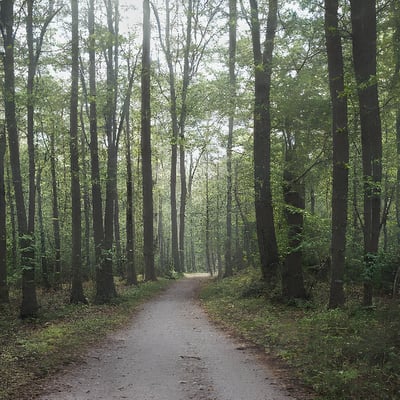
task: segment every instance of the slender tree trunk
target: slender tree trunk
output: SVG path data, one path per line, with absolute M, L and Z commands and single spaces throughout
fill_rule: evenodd
M 102 269 L 104 253 L 104 236 L 103 213 L 103 206 L 101 185 L 99 160 L 97 116 L 97 99 L 96 76 L 96 54 L 95 17 L 95 4 L 94 0 L 90 0 L 89 4 L 88 19 L 89 41 L 89 96 L 90 100 L 89 107 L 90 133 L 90 148 L 91 170 L 91 179 L 92 183 L 91 187 L 92 195 L 92 212 L 93 234 L 95 250 L 96 289 L 98 293 L 103 285 L 103 276 Z
M 7 197 L 9 208 L 11 227 L 11 237 L 12 241 L 11 246 L 11 261 L 8 266 L 10 271 L 15 271 L 17 267 L 18 261 L 18 252 L 17 245 L 18 241 L 17 236 L 17 226 L 14 199 L 11 186 L 11 173 L 9 163 L 6 163 L 6 177 L 7 193 Z
M 131 135 L 129 106 L 126 115 L 126 165 L 127 175 L 126 184 L 127 194 L 126 217 L 126 255 L 127 263 L 126 267 L 127 283 L 130 285 L 137 285 L 137 278 L 135 260 L 135 231 L 134 208 L 134 185 L 131 150 Z
M 208 170 L 209 166 L 208 160 L 208 156 L 207 154 L 206 169 L 206 210 L 205 233 L 205 246 L 207 269 L 211 276 L 213 276 L 213 272 L 211 255 L 211 251 L 210 234 L 211 227 L 210 220 L 210 213 L 209 178 L 209 174 Z
M 35 261 L 32 231 L 28 231 L 28 219 L 25 205 L 20 162 L 19 139 L 17 126 L 15 96 L 15 76 L 14 53 L 14 38 L 13 21 L 14 13 L 12 0 L 6 0 L 1 3 L 0 14 L 1 23 L 3 30 L 3 41 L 5 52 L 3 59 L 4 65 L 4 91 L 5 113 L 7 125 L 11 167 L 13 179 L 14 193 L 16 206 L 19 238 L 21 257 L 22 279 L 22 302 L 20 312 L 21 318 L 31 317 L 36 315 L 38 308 L 35 283 Z
M 70 299 L 71 303 L 88 303 L 84 295 L 82 283 L 81 262 L 81 200 L 80 178 L 79 155 L 78 124 L 78 95 L 79 67 L 79 28 L 78 24 L 79 18 L 78 0 L 71 0 L 72 33 L 71 50 L 72 59 L 71 76 L 70 120 L 70 152 L 71 190 L 71 200 L 72 204 L 71 208 L 72 230 L 72 248 L 71 259 L 72 281 L 71 294 Z
M 154 241 L 153 218 L 153 182 L 152 171 L 151 148 L 151 115 L 150 92 L 150 70 L 151 66 L 150 57 L 150 37 L 151 33 L 150 26 L 150 4 L 149 0 L 143 0 L 143 32 L 142 65 L 141 80 L 142 86 L 141 119 L 141 142 L 142 164 L 142 171 L 143 177 L 142 181 L 143 191 L 143 227 L 145 274 L 145 280 L 156 280 L 156 274 L 154 260 Z
M 376 0 L 351 0 L 351 14 L 354 68 L 358 87 L 358 96 L 360 116 L 364 187 L 364 256 L 366 269 L 365 274 L 363 306 L 372 306 L 373 289 L 371 276 L 378 250 L 380 230 L 381 187 L 382 173 L 382 136 L 376 70 L 376 42 L 377 38 L 376 25 Z
M 288 253 L 286 256 L 282 271 L 282 294 L 284 298 L 290 301 L 294 299 L 306 299 L 306 294 L 304 283 L 302 264 L 302 250 L 301 245 L 303 241 L 303 215 L 305 207 L 305 192 L 303 182 L 297 180 L 294 173 L 295 149 L 291 144 L 293 140 L 289 136 L 287 142 L 285 158 L 284 179 L 284 186 L 283 190 L 285 207 L 285 216 L 288 228 Z
M 104 212 L 104 234 L 103 249 L 104 253 L 101 261 L 101 266 L 98 272 L 98 284 L 96 288 L 96 303 L 106 303 L 110 301 L 117 295 L 113 277 L 113 247 L 115 236 L 114 227 L 115 205 L 117 198 L 117 183 L 118 147 L 116 121 L 116 76 L 117 72 L 115 68 L 117 65 L 118 56 L 116 48 L 117 33 L 113 21 L 113 4 L 111 0 L 107 0 L 107 16 L 108 32 L 112 40 L 109 41 L 107 52 L 107 88 L 106 103 L 104 111 L 106 135 L 108 144 L 107 151 L 107 171 L 106 192 Z M 115 14 L 114 18 L 118 18 Z
M 90 190 L 88 182 L 87 160 L 86 143 L 85 138 L 87 133 L 84 133 L 81 137 L 80 143 L 81 147 L 81 152 L 80 152 L 82 159 L 81 167 L 82 171 L 81 174 L 83 182 L 82 187 L 83 206 L 84 218 L 84 234 L 83 241 L 84 247 L 83 256 L 84 280 L 88 280 L 90 271 L 92 270 L 91 265 L 90 242 L 91 235 L 90 222 L 91 203 L 90 202 Z M 82 130 L 84 130 L 84 125 L 82 108 L 81 107 L 80 117 Z
M 232 257 L 232 153 L 233 139 L 234 121 L 236 102 L 236 75 L 235 71 L 236 53 L 236 41 L 237 19 L 237 0 L 229 0 L 229 78 L 230 96 L 229 107 L 230 105 L 229 116 L 227 146 L 226 150 L 227 156 L 227 189 L 226 212 L 226 231 L 225 254 L 225 269 L 224 276 L 230 276 L 233 274 Z
M 50 138 L 50 163 L 52 187 L 52 219 L 53 223 L 54 245 L 55 249 L 54 262 L 54 287 L 58 288 L 61 282 L 61 250 L 60 227 L 58 197 L 56 166 L 55 141 L 55 137 L 53 132 Z
M 1 124 L 0 129 L 0 304 L 9 303 L 9 294 L 7 280 L 7 241 L 6 218 L 6 207 L 5 184 L 5 174 L 4 163 L 6 148 L 6 141 L 5 126 Z
M 43 287 L 46 289 L 50 289 L 51 287 L 48 265 L 48 260 L 46 252 L 46 248 L 45 233 L 43 219 L 43 206 L 41 186 L 42 172 L 42 168 L 39 168 L 37 172 L 36 184 L 37 198 L 38 216 L 38 220 L 40 236 L 40 251 L 42 279 L 41 279 Z
M 124 277 L 124 273 L 122 259 L 121 235 L 120 228 L 120 223 L 119 200 L 118 195 L 117 193 L 114 208 L 114 223 L 115 241 L 115 245 L 116 267 L 116 271 L 120 277 Z
M 272 67 L 272 60 L 277 22 L 277 0 L 269 0 L 269 8 L 263 53 L 261 49 L 260 34 L 260 24 L 258 14 L 257 0 L 250 0 L 252 26 L 251 26 L 254 61 L 255 85 L 254 116 L 254 168 L 255 190 L 255 206 L 256 212 L 257 234 L 263 279 L 270 285 L 274 285 L 276 281 L 279 259 L 274 220 L 272 198 L 271 181 L 271 145 L 270 141 L 271 131 L 270 98 Z
M 178 140 L 179 135 L 178 114 L 177 99 L 175 78 L 175 74 L 172 60 L 170 32 L 171 31 L 170 20 L 170 9 L 169 0 L 165 0 L 166 14 L 165 39 L 164 51 L 167 62 L 169 74 L 170 106 L 170 111 L 172 128 L 171 149 L 171 161 L 170 184 L 170 198 L 171 220 L 171 238 L 172 254 L 174 270 L 178 272 L 182 272 L 179 258 L 178 227 L 177 202 L 177 162 Z
M 338 25 L 338 0 L 325 0 L 325 31 L 328 62 L 330 92 L 332 107 L 333 167 L 332 210 L 332 236 L 331 243 L 332 271 L 329 303 L 328 308 L 344 307 L 345 299 L 343 286 L 344 282 L 346 242 L 348 199 L 349 142 L 348 137 L 348 122 L 347 99 L 344 84 L 344 69 L 341 38 Z

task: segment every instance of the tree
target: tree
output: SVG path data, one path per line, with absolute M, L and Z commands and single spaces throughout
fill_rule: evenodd
M 1 124 L 0 129 L 0 304 L 8 303 L 9 299 L 9 295 L 7 281 L 7 239 L 6 216 L 6 207 L 5 184 L 5 177 L 4 160 L 6 149 L 6 143 L 5 126 Z
M 344 288 L 343 290 L 344 279 L 347 221 L 348 187 L 349 153 L 348 125 L 347 97 L 345 92 L 343 56 L 338 17 L 338 0 L 325 0 L 325 30 L 328 64 L 330 92 L 332 107 L 332 145 L 333 151 L 332 164 L 333 168 L 332 207 L 332 238 L 331 243 L 332 269 L 329 304 L 329 308 L 341 307 L 345 304 Z
M 169 0 L 165 0 L 166 13 L 165 34 L 165 40 L 162 39 L 160 18 L 156 8 L 152 7 L 157 20 L 161 46 L 165 56 L 168 68 L 169 92 L 169 110 L 171 118 L 172 137 L 171 138 L 171 158 L 170 181 L 170 202 L 171 224 L 171 237 L 172 257 L 174 269 L 178 272 L 183 271 L 183 267 L 180 262 L 179 251 L 178 226 L 177 205 L 177 156 L 179 131 L 177 98 L 175 74 L 173 62 L 173 55 L 171 49 L 171 10 Z
M 302 268 L 303 254 L 302 245 L 303 239 L 305 200 L 305 188 L 303 176 L 296 176 L 298 152 L 300 150 L 295 136 L 289 129 L 284 131 L 285 141 L 285 162 L 283 174 L 283 184 L 284 212 L 287 224 L 288 249 L 282 269 L 282 294 L 284 298 L 290 301 L 294 299 L 306 298 L 306 293 L 304 285 L 303 272 Z
M 5 52 L 3 60 L 4 64 L 4 93 L 5 109 L 12 175 L 15 198 L 21 259 L 22 277 L 22 302 L 20 312 L 21 318 L 31 317 L 36 315 L 38 308 L 35 283 L 35 263 L 33 231 L 29 231 L 28 219 L 25 204 L 20 158 L 19 138 L 17 125 L 15 91 L 15 72 L 14 49 L 15 36 L 14 27 L 14 12 L 12 0 L 8 0 L 1 3 L 0 16 L 2 34 Z M 35 209 L 31 206 L 29 210 Z
M 78 85 L 79 79 L 79 15 L 78 0 L 71 0 L 72 33 L 71 48 L 72 63 L 71 68 L 71 84 L 70 107 L 70 150 L 71 192 L 71 207 L 72 229 L 72 250 L 71 257 L 72 283 L 70 299 L 71 303 L 87 303 L 83 290 L 81 270 L 81 241 L 82 237 L 81 232 L 81 198 L 79 156 L 78 125 L 78 101 L 79 89 Z
M 151 148 L 151 127 L 150 80 L 151 69 L 150 52 L 150 41 L 151 37 L 150 22 L 150 7 L 149 0 L 143 0 L 143 44 L 142 48 L 141 97 L 141 145 L 142 165 L 143 209 L 143 227 L 145 274 L 145 280 L 156 280 L 156 274 L 154 262 L 153 211 L 153 182 L 152 171 Z
M 116 291 L 113 276 L 113 247 L 115 236 L 115 209 L 117 201 L 117 178 L 119 132 L 117 128 L 116 114 L 117 98 L 118 44 L 117 38 L 118 32 L 118 1 L 114 4 L 111 0 L 107 0 L 106 4 L 107 16 L 107 23 L 109 38 L 106 53 L 106 101 L 104 111 L 105 126 L 107 141 L 107 173 L 104 218 L 103 254 L 100 267 L 97 273 L 96 298 L 96 303 L 106 303 L 116 296 Z M 115 25 L 114 27 L 113 16 L 115 20 Z
M 373 294 L 372 276 L 378 249 L 381 224 L 380 220 L 381 204 L 382 156 L 382 135 L 376 71 L 377 37 L 376 0 L 351 0 L 351 15 L 354 70 L 356 79 L 360 118 L 362 151 L 362 160 L 364 195 L 364 218 L 363 222 L 365 271 L 364 276 L 364 290 L 363 305 L 371 307 Z
M 272 60 L 277 22 L 277 0 L 269 0 L 268 17 L 267 21 L 266 34 L 262 50 L 261 51 L 260 25 L 257 0 L 250 0 L 251 12 L 251 29 L 254 63 L 255 88 L 254 109 L 254 168 L 255 202 L 258 243 L 263 279 L 272 286 L 275 280 L 279 263 L 279 257 L 275 229 L 273 210 L 271 184 L 271 145 L 270 141 L 271 131 L 270 98 L 272 67 Z
M 233 272 L 232 261 L 232 153 L 233 139 L 234 121 L 236 101 L 235 102 L 236 92 L 236 74 L 235 70 L 236 56 L 236 41 L 237 19 L 237 0 L 229 0 L 229 72 L 230 103 L 229 118 L 229 126 L 226 151 L 227 185 L 226 216 L 226 230 L 225 253 L 225 276 L 231 276 Z

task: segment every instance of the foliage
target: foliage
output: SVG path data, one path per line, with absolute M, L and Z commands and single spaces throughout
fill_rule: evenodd
M 111 305 L 70 305 L 66 303 L 70 293 L 67 288 L 56 292 L 41 292 L 41 310 L 37 319 L 28 321 L 22 321 L 15 318 L 17 305 L 13 300 L 10 306 L 1 310 L 0 321 L 0 373 L 2 377 L 0 384 L 0 398 L 4 400 L 17 398 L 23 399 L 24 388 L 29 387 L 27 398 L 40 388 L 40 381 L 50 374 L 54 374 L 70 363 L 81 359 L 89 345 L 93 345 L 105 338 L 107 334 L 131 320 L 138 305 L 161 291 L 169 284 L 169 280 L 161 279 L 156 282 L 142 283 L 135 287 L 126 287 L 120 281 L 118 285 L 120 294 Z M 88 296 L 94 295 L 93 287 L 90 285 L 85 288 Z
M 214 282 L 204 288 L 201 296 L 206 309 L 214 319 L 226 326 L 233 327 L 237 334 L 263 347 L 266 352 L 271 352 L 287 362 L 297 376 L 307 385 L 313 388 L 320 399 L 399 399 L 400 375 L 400 342 L 398 333 L 400 328 L 400 303 L 381 298 L 374 309 L 364 309 L 359 306 L 359 290 L 355 287 L 348 287 L 349 306 L 345 309 L 326 310 L 327 298 L 327 286 L 321 283 L 315 290 L 313 302 L 290 307 L 271 302 L 257 290 L 260 277 L 257 271 L 251 270 L 239 274 L 232 278 Z

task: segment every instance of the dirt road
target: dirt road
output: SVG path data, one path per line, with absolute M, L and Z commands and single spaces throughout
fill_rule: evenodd
M 131 325 L 108 340 L 107 344 L 91 351 L 84 364 L 55 379 L 49 386 L 46 394 L 39 398 L 42 400 L 108 400 L 119 399 L 142 400 L 189 400 L 294 400 L 275 380 L 271 372 L 248 350 L 209 323 L 206 316 L 199 306 L 196 297 L 201 279 L 197 277 L 177 281 L 163 294 L 143 306 L 141 311 L 136 314 Z

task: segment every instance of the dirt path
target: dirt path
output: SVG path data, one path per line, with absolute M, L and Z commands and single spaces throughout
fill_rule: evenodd
M 112 336 L 107 344 L 90 352 L 84 364 L 55 379 L 48 388 L 48 393 L 42 396 L 39 400 L 108 400 L 119 399 L 142 400 L 186 400 L 190 399 L 203 400 L 288 400 L 293 398 L 278 385 L 271 371 L 256 359 L 255 355 L 209 323 L 206 316 L 197 303 L 195 298 L 202 278 L 195 277 L 177 281 L 167 291 L 157 298 L 144 305 L 129 327 Z

